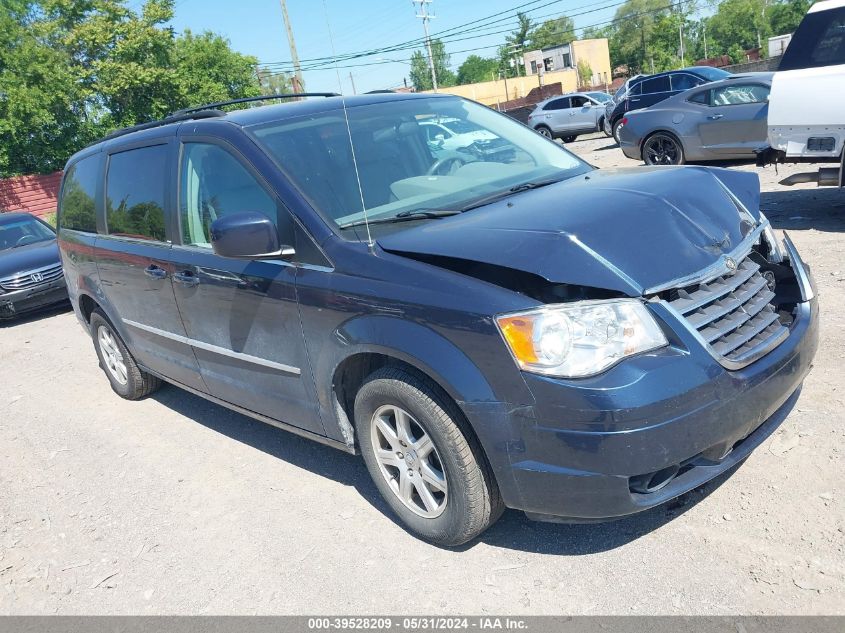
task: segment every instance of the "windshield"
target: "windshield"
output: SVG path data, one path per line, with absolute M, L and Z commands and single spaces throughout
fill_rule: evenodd
M 527 127 L 484 106 L 452 96 L 395 100 L 347 108 L 349 131 L 342 108 L 255 126 L 250 131 L 317 210 L 340 229 L 346 239 L 367 239 L 366 230 L 356 224 L 365 219 L 378 222 L 372 230 L 387 231 L 404 227 L 380 223 L 401 214 L 413 215 L 413 222 L 434 220 L 434 211 L 464 210 L 475 202 L 529 183 L 569 178 L 593 169 L 589 165 Z M 449 138 L 425 133 L 439 125 L 453 130 L 484 131 L 484 139 L 456 136 Z M 353 165 L 353 149 L 358 169 L 358 179 Z
M 692 70 L 700 76 L 710 81 L 717 81 L 732 76 L 731 73 L 721 69 L 713 67 L 701 66 L 695 66 Z
M 55 235 L 48 226 L 34 218 L 21 218 L 19 219 L 3 222 L 0 218 L 0 251 L 6 250 L 39 242 L 42 242 L 54 239 Z
M 482 131 L 484 129 L 466 120 L 454 120 L 452 121 L 442 121 L 441 124 L 452 132 L 456 134 L 472 133 Z
M 601 92 L 588 92 L 587 95 L 593 99 L 601 103 L 605 103 L 613 99 L 608 94 Z

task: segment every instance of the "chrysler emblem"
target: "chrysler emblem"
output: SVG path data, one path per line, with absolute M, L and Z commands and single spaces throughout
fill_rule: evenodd
M 737 267 L 736 261 L 732 258 L 728 256 L 725 260 L 725 264 L 727 268 L 730 273 L 734 273 L 736 271 Z
M 39 283 L 43 281 L 43 274 L 39 272 L 35 272 L 37 273 L 32 273 L 30 276 L 31 281 L 35 283 Z

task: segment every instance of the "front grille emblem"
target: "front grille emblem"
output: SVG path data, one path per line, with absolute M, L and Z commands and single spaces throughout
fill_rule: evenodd
M 737 264 L 735 260 L 730 257 L 725 258 L 725 265 L 728 271 L 732 274 L 736 272 L 737 268 Z
M 35 272 L 30 275 L 30 278 L 33 283 L 39 283 L 43 281 L 43 274 L 39 272 Z

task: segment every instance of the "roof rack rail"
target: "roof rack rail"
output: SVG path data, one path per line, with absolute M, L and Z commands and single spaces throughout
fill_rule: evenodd
M 316 92 L 312 93 L 289 93 L 265 95 L 259 96 L 242 98 L 212 103 L 199 106 L 181 109 L 173 113 L 174 116 L 215 109 L 225 106 L 253 102 L 278 99 L 287 99 L 301 97 L 332 97 L 341 96 L 337 93 L 327 92 Z
M 95 144 L 123 136 L 131 133 L 163 126 L 169 124 L 187 120 L 210 118 L 224 116 L 225 112 L 218 110 L 209 109 L 192 113 L 175 113 L 160 120 L 152 121 L 116 130 L 96 141 Z

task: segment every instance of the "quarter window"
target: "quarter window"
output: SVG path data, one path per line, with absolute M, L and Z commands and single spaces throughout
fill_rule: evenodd
M 259 212 L 270 218 L 278 225 L 278 208 L 274 199 L 235 157 L 218 145 L 202 143 L 186 143 L 184 147 L 181 163 L 180 208 L 181 228 L 183 244 L 210 248 L 210 225 L 217 219 L 226 215 L 248 211 Z M 283 243 L 292 243 L 287 231 L 279 231 Z
M 72 165 L 65 176 L 62 192 L 58 222 L 61 228 L 93 233 L 97 232 L 96 223 L 95 200 L 98 180 L 100 175 L 100 155 L 95 155 L 83 159 Z
M 701 85 L 702 81 L 700 79 L 685 73 L 680 73 L 671 75 L 671 87 L 672 91 L 684 91 L 695 87 Z
M 711 102 L 713 106 L 739 105 L 747 104 L 764 103 L 768 100 L 770 87 L 757 84 L 747 84 L 743 85 L 737 84 L 735 84 L 713 89 Z
M 165 226 L 166 170 L 167 148 L 165 144 L 120 152 L 110 156 L 107 180 L 106 215 L 108 234 L 141 239 L 162 241 L 166 240 Z
M 704 105 L 709 105 L 709 96 L 712 91 L 708 90 L 703 90 L 693 95 L 688 98 L 688 101 Z

